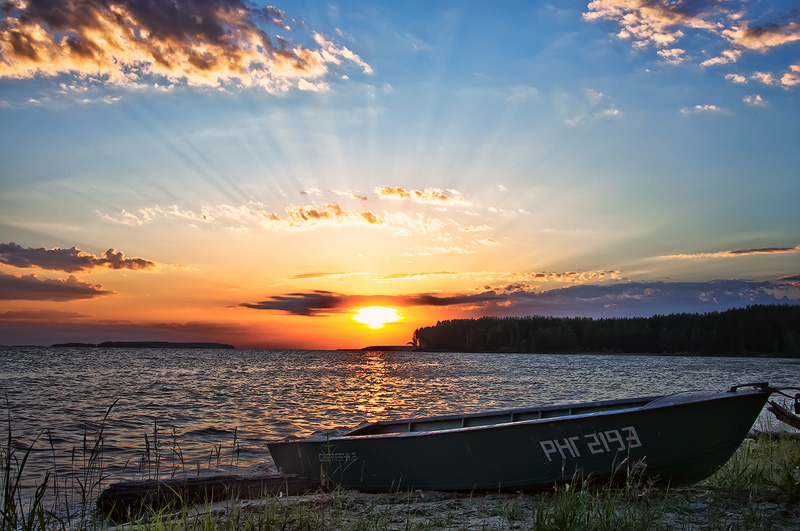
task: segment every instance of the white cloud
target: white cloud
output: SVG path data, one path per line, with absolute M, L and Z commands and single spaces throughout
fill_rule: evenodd
M 724 109 L 712 104 L 705 104 L 701 105 L 699 104 L 691 108 L 685 108 L 681 109 L 681 114 L 702 113 L 720 113 L 725 112 Z
M 747 83 L 747 79 L 744 75 L 730 73 L 725 76 L 725 79 L 738 84 L 745 84 Z
M 761 106 L 765 104 L 765 102 L 761 96 L 757 94 L 752 95 L 744 96 L 743 101 L 746 103 L 753 106 Z

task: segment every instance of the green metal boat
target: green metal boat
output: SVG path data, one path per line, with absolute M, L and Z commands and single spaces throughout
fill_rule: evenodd
M 739 385 L 722 392 L 697 392 L 586 403 L 366 423 L 342 433 L 331 432 L 302 439 L 291 438 L 267 444 L 278 470 L 283 474 L 318 479 L 324 483 L 373 493 L 414 489 L 452 491 L 511 491 L 547 488 L 557 483 L 575 480 L 620 480 L 632 471 L 671 485 L 691 483 L 709 476 L 729 459 L 752 427 L 771 394 L 780 391 L 764 383 Z

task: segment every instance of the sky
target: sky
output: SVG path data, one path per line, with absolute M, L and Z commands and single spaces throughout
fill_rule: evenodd
M 74 0 L 0 0 L 0 345 L 47 345 L 66 342 L 139 341 L 215 341 L 243 348 L 335 349 L 408 344 L 415 329 L 448 319 L 536 315 L 603 318 L 720 311 L 753 304 L 800 303 L 800 8 L 795 1 L 595 0 L 591 2 L 351 1 L 261 3 L 242 0 Z

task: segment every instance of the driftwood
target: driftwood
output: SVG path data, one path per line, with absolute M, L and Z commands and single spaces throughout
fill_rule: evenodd
M 262 475 L 264 476 L 222 476 L 156 480 L 129 481 L 113 484 L 102 492 L 97 501 L 98 509 L 111 520 L 118 522 L 128 521 L 138 518 L 147 513 L 176 509 L 182 506 L 193 505 L 233 499 L 252 499 L 266 496 L 289 495 L 296 495 L 322 490 L 321 482 L 293 476 Z
M 797 429 L 800 429 L 800 419 L 787 409 L 774 401 L 771 400 L 767 409 L 775 415 L 777 419 L 784 423 Z
M 800 441 L 800 433 L 783 431 L 771 431 L 751 430 L 747 437 L 754 440 L 764 439 L 774 441 L 785 440 Z

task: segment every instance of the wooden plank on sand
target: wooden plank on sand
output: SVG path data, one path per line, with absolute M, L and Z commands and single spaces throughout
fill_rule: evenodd
M 262 475 L 260 476 L 222 476 L 152 480 L 128 481 L 112 484 L 101 493 L 97 501 L 98 510 L 111 519 L 118 522 L 131 520 L 139 517 L 146 513 L 177 509 L 182 506 L 201 504 L 232 499 L 257 499 L 265 496 L 296 495 L 323 490 L 319 481 L 294 476 Z

